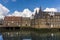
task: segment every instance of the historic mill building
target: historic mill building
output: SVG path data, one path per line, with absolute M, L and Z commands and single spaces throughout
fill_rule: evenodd
M 51 29 L 52 31 L 52 29 L 56 29 L 60 30 L 60 12 L 45 12 L 41 10 L 43 9 L 40 8 L 38 13 L 36 10 L 35 15 L 32 15 L 32 19 L 28 17 L 23 17 L 9 16 L 5 16 L 4 19 L 0 19 L 0 32 L 2 33 L 4 40 L 25 40 L 23 39 L 27 40 L 25 39 L 34 40 L 40 40 L 40 36 L 41 37 L 40 35 L 39 37 L 40 33 L 39 34 L 39 36 L 38 33 L 33 31 L 37 31 L 35 29 L 49 29 L 47 30 Z M 51 33 L 48 33 L 48 37 L 50 34 Z M 41 31 L 43 30 L 40 30 L 39 33 Z M 54 32 L 55 31 L 57 30 L 54 30 Z M 41 36 L 42 35 L 44 34 L 41 34 Z

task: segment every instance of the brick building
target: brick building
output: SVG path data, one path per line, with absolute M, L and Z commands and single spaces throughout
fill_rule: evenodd
M 31 19 L 27 17 L 22 17 L 22 27 L 31 27 Z
M 18 17 L 12 16 L 6 16 L 4 19 L 4 26 L 7 27 L 15 27 L 18 26 L 16 27 L 21 26 L 21 21 L 22 17 Z
M 30 18 L 26 18 L 20 17 L 10 16 L 6 16 L 4 19 L 4 24 L 2 24 L 6 27 L 25 27 L 30 26 L 30 20 L 29 22 Z

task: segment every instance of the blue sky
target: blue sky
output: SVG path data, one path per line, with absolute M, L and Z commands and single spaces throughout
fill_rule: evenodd
M 31 10 L 32 12 L 34 8 L 39 7 L 41 6 L 43 10 L 44 9 L 48 7 L 51 8 L 55 8 L 60 9 L 60 0 L 0 0 L 0 3 L 6 7 L 11 11 L 9 12 L 14 12 L 15 10 L 22 11 L 23 11 L 23 9 L 27 8 Z

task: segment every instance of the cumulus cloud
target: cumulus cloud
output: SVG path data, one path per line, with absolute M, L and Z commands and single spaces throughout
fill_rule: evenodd
M 4 19 L 4 16 L 2 15 L 0 15 L 0 19 Z
M 12 13 L 12 16 L 21 16 L 21 13 L 23 12 L 15 11 L 16 12 Z
M 10 10 L 6 8 L 6 7 L 1 4 L 0 5 L 0 18 L 3 18 L 6 14 L 7 16 L 7 14 Z
M 32 14 L 34 14 L 34 12 L 32 12 L 28 9 L 24 9 L 21 13 L 21 11 L 15 11 L 14 13 L 7 15 L 10 16 L 18 16 L 27 17 L 31 17 Z
M 28 9 L 24 9 L 21 13 L 21 11 L 14 11 L 14 13 L 7 15 L 10 16 L 18 16 L 27 17 L 31 17 L 33 13 L 34 16 L 35 14 L 36 10 L 38 14 L 40 8 L 35 8 L 33 12 Z M 43 11 L 50 12 L 57 12 L 57 9 L 55 8 L 47 8 Z
M 42 11 L 51 12 L 55 12 L 59 11 L 55 8 L 47 8 Z
M 28 9 L 28 8 L 24 9 L 22 12 L 21 11 L 18 11 L 16 10 L 12 14 L 8 14 L 8 12 L 10 12 L 11 11 L 1 4 L 0 4 L 0 18 L 3 18 L 4 16 L 21 16 L 21 17 L 31 17 L 32 16 L 32 14 L 35 15 L 36 10 L 38 14 L 40 8 L 35 8 L 33 12 Z M 45 10 L 42 10 L 47 12 L 57 12 L 57 9 L 56 8 L 47 8 Z M 7 15 L 8 14 L 8 15 Z
M 29 17 L 33 14 L 32 13 L 29 9 L 24 9 L 22 15 L 22 16 L 26 17 L 24 16 Z
M 40 9 L 40 8 L 38 8 L 38 7 L 34 9 L 34 12 L 38 11 L 36 12 L 38 13 Z
M 35 14 L 36 10 L 38 14 L 39 10 L 39 8 L 35 8 L 33 12 L 31 11 L 27 8 L 28 9 L 24 9 L 21 13 L 21 11 L 14 11 L 14 13 L 7 15 L 10 16 L 18 16 L 27 17 L 31 17 L 33 13 L 34 16 Z

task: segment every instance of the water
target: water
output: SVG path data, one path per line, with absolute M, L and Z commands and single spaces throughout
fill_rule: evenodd
M 36 38 L 36 40 L 38 39 L 39 40 L 60 40 L 60 33 L 45 33 L 38 35 Z M 39 35 L 39 39 L 38 37 Z
M 9 32 L 5 33 L 5 35 L 4 40 L 56 40 L 60 40 L 60 32 L 52 32 L 44 33 L 32 32 L 28 32 L 24 31 L 26 32 L 22 31 L 24 32 L 11 32 L 13 33 Z M 0 35 L 0 40 L 3 40 L 2 37 L 2 35 Z M 7 34 L 10 33 L 10 36 Z M 11 35 L 12 33 L 12 37 Z
M 34 29 L 33 31 L 31 30 L 27 30 L 23 29 L 25 30 L 15 31 L 7 31 L 2 33 L 2 35 L 0 32 L 0 40 L 4 40 L 2 39 L 7 40 L 60 40 L 60 31 L 56 29 L 51 30 L 53 29 L 42 29 L 38 30 Z
M 1 34 L 0 35 L 0 40 L 3 40 L 3 38 Z

